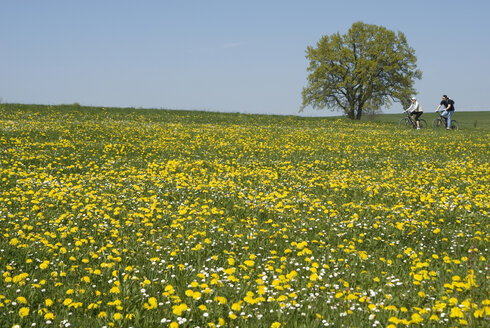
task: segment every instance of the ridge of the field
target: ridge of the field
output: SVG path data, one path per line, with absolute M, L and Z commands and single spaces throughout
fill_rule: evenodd
M 341 115 L 333 116 L 311 116 L 264 114 L 257 114 L 233 112 L 224 112 L 208 110 L 197 110 L 153 108 L 118 107 L 96 106 L 83 106 L 77 103 L 71 104 L 48 105 L 40 104 L 30 104 L 4 103 L 0 105 L 1 111 L 9 111 L 21 109 L 25 111 L 35 111 L 58 110 L 75 111 L 100 113 L 104 111 L 112 111 L 129 114 L 133 113 L 146 114 L 153 120 L 163 120 L 178 117 L 185 122 L 197 122 L 214 123 L 228 121 L 231 123 L 267 123 L 297 120 L 298 122 L 305 121 L 317 122 L 337 120 L 352 121 L 346 117 Z M 490 130 L 490 110 L 488 111 L 456 111 L 452 118 L 459 123 L 460 129 L 477 129 Z M 380 113 L 374 114 L 365 114 L 360 121 L 363 122 L 368 121 L 383 124 L 396 124 L 406 115 L 403 113 L 394 114 Z M 437 118 L 437 113 L 432 111 L 425 112 L 421 118 L 426 120 L 430 128 L 433 119 Z
M 490 111 L 454 111 L 453 119 L 457 121 L 460 129 L 490 129 Z M 366 115 L 361 119 L 364 121 L 371 121 L 383 123 L 397 123 L 407 114 L 401 113 L 399 114 L 382 114 Z M 430 126 L 433 120 L 437 117 L 437 113 L 433 111 L 426 112 L 419 118 L 425 119 Z

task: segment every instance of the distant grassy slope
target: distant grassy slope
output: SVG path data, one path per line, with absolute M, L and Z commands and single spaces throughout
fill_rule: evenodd
M 459 123 L 460 129 L 471 129 L 475 128 L 480 129 L 490 129 L 490 111 L 456 111 L 453 118 Z M 377 122 L 396 123 L 402 118 L 404 117 L 404 114 L 380 114 L 372 116 L 367 115 L 363 117 L 363 120 L 368 120 Z M 437 117 L 437 114 L 434 112 L 424 112 L 423 116 L 420 118 L 424 118 L 430 126 L 433 119 Z
M 276 124 L 280 125 L 301 124 L 304 122 L 321 125 L 326 121 L 339 120 L 341 116 L 333 117 L 305 117 L 290 115 L 247 114 L 228 112 L 220 112 L 189 110 L 152 109 L 140 108 L 131 108 L 82 106 L 74 104 L 60 105 L 16 104 L 5 103 L 7 104 L 0 104 L 0 111 L 5 113 L 22 111 L 35 116 L 37 115 L 56 112 L 65 113 L 77 113 L 76 117 L 91 118 L 98 118 L 103 119 L 110 116 L 122 121 L 130 121 L 136 116 L 143 117 L 149 122 L 155 123 L 160 122 L 178 122 L 186 124 L 204 123 L 209 124 L 218 124 L 222 123 L 233 124 L 241 124 L 264 125 Z
M 77 104 L 59 105 L 15 104 L 0 104 L 0 110 L 6 112 L 19 110 L 37 113 L 62 110 L 79 112 L 88 115 L 96 114 L 100 116 L 112 112 L 116 112 L 126 119 L 130 120 L 133 115 L 145 113 L 148 120 L 154 121 L 166 121 L 171 122 L 176 120 L 187 123 L 201 123 L 205 121 L 210 124 L 224 122 L 237 124 L 250 123 L 255 125 L 284 124 L 307 122 L 318 124 L 322 124 L 326 121 L 341 119 L 351 121 L 345 117 L 339 116 L 317 117 L 306 117 L 290 115 L 242 114 L 238 113 L 213 112 L 203 111 L 181 110 L 149 109 L 123 108 L 81 106 Z M 457 111 L 453 118 L 457 120 L 461 129 L 481 129 L 490 130 L 490 111 Z M 396 124 L 405 114 L 377 114 L 375 115 L 364 115 L 361 121 L 368 121 L 392 124 Z M 422 116 L 430 126 L 432 121 L 438 115 L 434 112 L 425 112 Z

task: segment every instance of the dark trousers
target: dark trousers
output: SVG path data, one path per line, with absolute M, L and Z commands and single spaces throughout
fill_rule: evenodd
M 419 121 L 420 116 L 424 113 L 422 112 L 412 112 L 411 115 L 412 117 L 416 122 Z

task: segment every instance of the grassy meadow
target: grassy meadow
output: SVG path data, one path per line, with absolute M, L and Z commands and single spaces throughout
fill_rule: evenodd
M 0 104 L 0 327 L 409 327 L 481 327 L 490 325 L 489 272 L 490 137 L 489 112 L 464 114 L 460 111 L 453 117 L 461 123 L 460 131 L 398 130 L 396 115 L 358 122 L 335 118 L 311 118 L 154 110 Z M 432 113 L 423 115 L 430 125 Z
M 490 111 L 456 111 L 454 114 L 453 119 L 457 121 L 460 129 L 477 129 L 490 130 Z M 405 114 L 376 114 L 372 115 L 365 115 L 363 118 L 364 121 L 368 121 L 388 123 L 397 123 L 401 118 L 405 117 Z M 430 111 L 426 110 L 420 118 L 425 119 L 430 129 L 432 122 L 438 115 L 434 110 Z

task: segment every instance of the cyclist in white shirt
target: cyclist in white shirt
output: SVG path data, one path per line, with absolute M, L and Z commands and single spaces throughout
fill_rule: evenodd
M 415 119 L 417 129 L 420 129 L 420 123 L 419 119 L 420 117 L 423 113 L 422 106 L 421 107 L 416 98 L 417 97 L 412 97 L 411 100 L 411 106 L 404 111 L 406 112 L 410 112 L 411 117 L 414 121 Z

